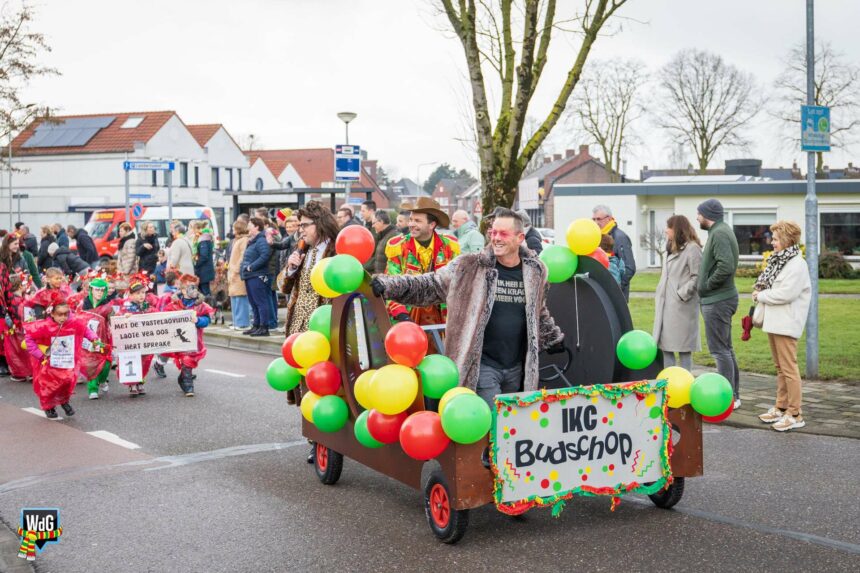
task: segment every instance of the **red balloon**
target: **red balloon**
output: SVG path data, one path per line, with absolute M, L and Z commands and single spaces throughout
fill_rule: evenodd
M 590 257 L 596 260 L 608 269 L 610 265 L 609 259 L 607 254 L 602 248 L 598 247 L 595 251 L 588 255 Z
M 420 411 L 409 416 L 403 424 L 400 430 L 400 443 L 404 452 L 411 457 L 418 460 L 430 460 L 441 454 L 451 441 L 443 430 L 440 416 L 436 412 L 426 411 Z
M 331 361 L 325 361 L 316 364 L 308 368 L 306 376 L 306 383 L 309 389 L 316 394 L 322 396 L 336 394 L 341 386 L 341 373 L 337 366 Z
M 391 327 L 385 337 L 385 348 L 389 356 L 395 363 L 412 368 L 417 367 L 427 354 L 428 348 L 428 339 L 426 334 L 420 326 L 411 322 L 401 322 Z
M 401 427 L 409 415 L 405 412 L 394 415 L 385 415 L 372 408 L 367 419 L 367 428 L 372 437 L 378 441 L 387 444 L 398 442 Z
M 719 423 L 727 419 L 732 414 L 734 407 L 733 403 L 730 403 L 728 409 L 722 413 L 716 416 L 702 416 L 702 421 L 710 423 Z
M 362 264 L 366 263 L 374 254 L 375 246 L 373 236 L 369 230 L 363 226 L 359 225 L 351 225 L 342 229 L 338 234 L 336 240 L 336 252 L 339 254 L 348 254 L 353 256 L 359 260 Z
M 297 362 L 296 362 L 292 355 L 292 348 L 295 341 L 302 333 L 296 333 L 287 337 L 285 341 L 282 346 L 282 355 L 285 361 L 291 366 L 295 368 L 304 368 Z

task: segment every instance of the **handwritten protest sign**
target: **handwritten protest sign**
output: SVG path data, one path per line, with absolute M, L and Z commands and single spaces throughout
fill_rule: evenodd
M 666 419 L 665 381 L 642 382 L 587 386 L 546 391 L 500 395 L 496 397 L 496 416 L 491 433 L 496 505 L 503 512 L 518 513 L 535 506 L 554 506 L 554 514 L 562 508 L 564 500 L 576 495 L 603 495 L 616 496 L 631 492 L 652 493 L 664 487 L 671 477 L 668 444 L 670 429 Z
M 113 338 L 113 346 L 117 352 L 136 352 L 144 355 L 174 352 L 197 351 L 196 313 L 190 310 L 132 315 L 114 316 L 110 317 L 110 325 Z

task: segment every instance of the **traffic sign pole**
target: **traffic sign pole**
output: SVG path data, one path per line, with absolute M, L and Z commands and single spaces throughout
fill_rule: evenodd
M 125 176 L 125 221 L 130 223 L 130 191 L 129 174 L 129 170 L 125 168 L 124 172 Z
M 172 175 L 172 171 L 166 171 L 165 174 L 168 179 L 168 217 L 169 225 L 173 220 L 173 196 Z

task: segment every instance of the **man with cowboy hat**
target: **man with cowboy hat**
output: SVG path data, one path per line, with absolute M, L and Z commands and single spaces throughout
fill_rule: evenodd
M 391 275 L 418 275 L 434 272 L 444 267 L 460 253 L 460 247 L 455 237 L 437 232 L 437 228 L 447 228 L 450 223 L 449 215 L 441 209 L 439 203 L 428 197 L 420 197 L 411 208 L 408 233 L 391 239 L 386 245 L 385 254 L 388 260 L 386 274 Z M 397 320 L 411 320 L 419 325 L 432 324 L 444 324 L 446 320 L 446 304 L 441 304 L 424 307 L 408 307 L 392 301 L 388 303 L 389 314 Z

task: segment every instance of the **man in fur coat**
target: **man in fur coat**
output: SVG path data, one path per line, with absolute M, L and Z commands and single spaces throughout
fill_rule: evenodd
M 446 354 L 456 362 L 460 373 L 460 385 L 473 389 L 492 406 L 495 394 L 536 390 L 539 378 L 539 353 L 544 350 L 550 353 L 563 352 L 563 335 L 546 308 L 547 270 L 537 256 L 523 244 L 525 239 L 522 219 L 512 211 L 503 208 L 496 217 L 489 233 L 490 245 L 483 252 L 458 256 L 446 266 L 436 272 L 419 275 L 377 276 L 372 283 L 374 294 L 405 304 L 423 306 L 447 303 L 448 315 L 446 338 Z

